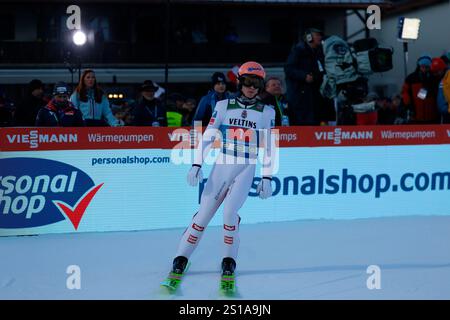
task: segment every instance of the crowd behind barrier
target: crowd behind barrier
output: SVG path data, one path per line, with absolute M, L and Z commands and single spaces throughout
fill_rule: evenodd
M 333 99 L 324 97 L 321 86 L 326 80 L 325 64 L 320 30 L 310 29 L 305 36 L 292 50 L 285 65 L 285 79 L 268 75 L 265 82 L 265 89 L 259 92 L 259 98 L 266 104 L 273 106 L 276 112 L 276 126 L 359 125 L 429 124 L 450 123 L 450 61 L 450 52 L 435 58 L 425 54 L 418 58 L 416 70 L 408 75 L 404 81 L 401 92 L 388 97 L 372 92 L 361 93 L 357 91 L 368 84 L 359 78 L 344 90 L 346 100 L 342 100 L 341 94 Z M 224 74 L 218 71 L 212 74 L 210 80 L 210 90 L 203 96 L 194 97 L 186 95 L 182 92 L 169 92 L 150 79 L 136 85 L 138 92 L 134 100 L 116 94 L 108 96 L 96 81 L 95 70 L 85 69 L 75 89 L 63 83 L 45 84 L 39 79 L 31 80 L 27 88 L 27 94 L 17 101 L 11 101 L 0 88 L 0 127 L 21 127 L 124 126 L 180 127 L 193 125 L 194 121 L 201 121 L 203 126 L 207 126 L 217 101 L 237 96 L 238 74 L 231 72 Z M 358 98 L 353 98 L 351 105 L 341 102 L 348 100 L 352 95 Z M 64 88 L 60 93 L 57 88 Z

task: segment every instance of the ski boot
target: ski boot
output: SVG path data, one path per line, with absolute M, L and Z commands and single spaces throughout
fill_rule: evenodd
M 173 261 L 173 265 L 172 272 L 178 274 L 183 274 L 186 268 L 188 263 L 188 259 L 186 257 L 182 256 L 177 256 Z
M 169 292 L 170 293 L 175 293 L 175 292 L 178 288 L 181 282 L 183 275 L 186 270 L 188 266 L 188 260 L 186 257 L 182 256 L 177 256 L 173 261 L 172 271 L 171 271 L 167 277 L 161 284 L 161 286 L 166 288 Z
M 220 285 L 220 291 L 225 295 L 230 296 L 228 295 L 233 295 L 236 291 L 235 281 L 235 277 L 234 272 L 236 267 L 236 263 L 234 259 L 230 257 L 227 257 L 223 259 L 222 264 L 222 273 Z

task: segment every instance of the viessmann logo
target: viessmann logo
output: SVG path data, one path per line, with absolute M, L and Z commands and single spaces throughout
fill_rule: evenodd
M 7 134 L 8 143 L 13 144 L 17 143 L 22 144 L 28 144 L 31 149 L 38 148 L 40 144 L 59 143 L 75 143 L 79 140 L 77 134 L 63 134 L 65 133 L 57 134 L 43 134 L 38 132 L 38 130 L 32 130 L 27 134 Z
M 182 129 L 177 129 L 173 131 L 168 133 L 168 137 L 171 142 L 180 142 L 178 141 L 187 142 L 192 142 L 198 139 L 199 135 L 199 131 L 198 131 L 194 129 L 186 130 L 188 129 L 180 128 Z
M 93 181 L 86 173 L 75 167 L 61 162 L 51 160 L 35 158 L 9 158 L 0 160 L 0 228 L 29 228 L 47 225 L 68 219 L 76 230 L 92 199 L 103 184 L 95 185 Z
M 321 141 L 319 140 L 333 141 L 334 144 L 341 144 L 343 140 L 373 140 L 373 131 L 343 131 L 342 128 L 335 128 L 334 131 L 327 132 L 323 131 L 319 132 L 315 132 L 316 141 L 317 140 Z

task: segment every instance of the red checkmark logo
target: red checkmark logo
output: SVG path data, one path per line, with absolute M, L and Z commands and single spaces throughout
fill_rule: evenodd
M 93 198 L 97 192 L 103 185 L 103 183 L 94 187 L 90 190 L 79 200 L 77 204 L 73 207 L 61 201 L 54 201 L 54 204 L 58 206 L 61 211 L 63 211 L 72 223 L 75 229 L 77 229 L 82 218 L 88 206 Z

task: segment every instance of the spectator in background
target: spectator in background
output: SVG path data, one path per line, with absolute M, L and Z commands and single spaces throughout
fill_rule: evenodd
M 29 84 L 27 94 L 23 101 L 19 102 L 16 109 L 14 116 L 14 125 L 22 127 L 30 127 L 35 126 L 36 117 L 40 109 L 48 103 L 43 99 L 44 89 L 44 85 L 41 80 L 37 79 L 33 79 Z
M 447 64 L 441 58 L 437 57 L 432 59 L 432 63 L 430 69 L 431 73 L 434 78 L 436 82 L 437 90 L 437 102 L 438 110 L 440 114 L 440 122 L 442 122 L 442 116 L 446 117 L 446 113 L 444 109 L 443 111 L 442 104 L 442 99 L 443 95 L 439 97 L 441 82 L 443 85 L 442 81 L 447 71 Z M 443 94 L 443 89 L 442 92 Z
M 182 106 L 181 112 L 183 117 L 182 118 L 182 126 L 189 126 L 193 123 L 193 119 L 196 107 L 196 100 L 192 98 L 187 98 L 183 105 Z
M 134 117 L 132 113 L 133 112 L 126 112 L 123 118 L 124 125 L 127 126 L 133 126 L 134 121 Z
M 110 106 L 113 114 L 117 120 L 122 121 L 125 126 L 125 118 L 127 115 L 128 114 L 126 109 L 121 105 L 116 105 L 114 104 Z
M 260 95 L 261 101 L 265 104 L 273 106 L 276 112 L 275 123 L 276 126 L 288 126 L 289 124 L 288 111 L 287 107 L 288 107 L 287 99 L 283 93 L 282 80 L 277 77 L 273 76 L 268 78 L 265 84 L 265 91 Z
M 109 100 L 98 85 L 96 80 L 95 71 L 88 69 L 83 71 L 78 85 L 70 98 L 70 100 L 82 113 L 87 126 L 119 126 L 123 125 L 123 122 L 119 121 L 113 114 L 111 110 Z
M 447 52 L 447 53 L 441 56 L 441 59 L 447 64 L 447 68 L 450 69 L 450 51 Z
M 406 118 L 405 109 L 402 103 L 402 97 L 400 94 L 396 94 L 391 97 L 393 111 L 394 109 L 396 113 L 396 118 L 394 122 L 395 125 L 405 124 Z
M 132 107 L 135 103 L 133 99 L 128 99 L 124 97 L 126 96 L 122 94 L 122 97 L 114 98 L 114 94 L 112 99 L 111 96 L 112 95 L 108 95 L 110 103 L 110 107 L 113 114 L 119 121 L 119 122 L 123 122 L 123 124 L 127 126 L 131 126 L 133 117 L 131 113 L 132 109 Z
M 63 82 L 59 82 L 54 86 L 53 97 L 48 104 L 40 109 L 36 118 L 35 123 L 36 126 L 45 127 L 80 127 L 85 125 L 81 111 L 74 106 L 69 100 L 70 95 L 68 85 Z
M 133 111 L 133 107 L 134 101 L 133 102 L 129 101 L 131 102 L 126 101 L 122 106 L 122 109 L 124 113 L 124 115 L 122 119 L 124 123 L 125 126 L 131 126 L 133 125 L 134 117 L 132 111 Z
M 146 80 L 143 84 L 140 89 L 142 96 L 138 103 L 133 110 L 133 126 L 152 126 L 156 127 L 163 126 L 167 126 L 166 109 L 162 104 L 160 100 L 155 97 L 155 93 L 158 89 L 158 86 L 154 84 L 154 82 L 150 80 Z
M 183 106 L 186 101 L 186 98 L 182 95 L 178 93 L 173 93 L 168 97 L 167 102 L 166 114 L 167 120 L 167 126 L 170 127 L 181 127 L 183 124 Z
M 217 102 L 231 97 L 230 93 L 226 91 L 226 79 L 224 74 L 220 72 L 215 72 L 211 78 L 211 82 L 213 89 L 209 91 L 206 95 L 202 97 L 200 101 L 193 117 L 193 121 L 202 121 L 202 126 L 206 128 L 208 124 L 214 109 Z
M 432 63 L 430 69 L 430 71 L 432 75 L 438 83 L 440 83 L 446 73 L 448 68 L 447 65 L 441 58 L 437 57 L 432 59 Z
M 322 31 L 313 28 L 306 30 L 302 41 L 292 48 L 284 68 L 287 88 L 287 96 L 289 107 L 289 118 L 292 125 L 319 125 L 324 103 L 320 90 L 324 72 L 324 56 L 321 43 L 322 39 Z
M 432 124 L 439 123 L 439 117 L 437 105 L 437 92 L 438 86 L 430 71 L 432 60 L 430 56 L 424 55 L 417 60 L 417 67 L 414 72 L 407 76 L 403 85 L 402 96 L 404 106 L 409 113 L 408 122 L 414 124 Z
M 448 124 L 450 123 L 450 88 L 450 67 L 447 66 L 442 59 L 438 60 L 437 59 L 433 59 L 431 70 L 440 80 L 438 91 L 438 95 L 437 100 L 438 106 L 441 116 L 441 123 Z

